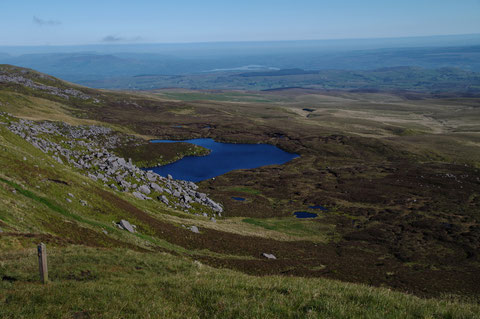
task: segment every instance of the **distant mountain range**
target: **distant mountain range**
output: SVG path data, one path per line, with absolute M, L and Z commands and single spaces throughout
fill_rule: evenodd
M 224 43 L 117 45 L 107 46 L 49 47 L 0 47 L 0 63 L 10 64 L 35 69 L 77 83 L 102 88 L 133 89 L 149 89 L 167 86 L 178 87 L 177 82 L 165 81 L 165 76 L 174 76 L 189 77 L 186 88 L 205 87 L 205 79 L 210 74 L 234 72 L 238 73 L 243 72 L 239 77 L 253 77 L 266 76 L 297 76 L 301 75 L 310 76 L 316 72 L 328 70 L 365 71 L 404 66 L 431 69 L 453 68 L 473 72 L 480 72 L 480 35 L 391 39 L 349 40 L 307 41 Z M 154 81 L 145 80 L 145 75 L 158 78 Z M 271 88 L 270 85 L 258 85 L 263 88 Z M 245 84 L 235 88 L 246 88 Z

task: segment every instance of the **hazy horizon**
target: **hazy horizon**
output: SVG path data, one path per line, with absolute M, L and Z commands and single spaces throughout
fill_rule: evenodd
M 28 45 L 10 46 L 0 45 L 0 53 L 13 55 L 32 54 L 61 53 L 162 53 L 180 54 L 195 48 L 195 54 L 200 54 L 214 50 L 218 52 L 233 50 L 288 50 L 293 51 L 297 50 L 334 51 L 364 50 L 398 48 L 429 47 L 456 47 L 480 45 L 480 33 L 474 34 L 445 35 L 427 36 L 380 38 L 334 39 L 291 40 L 271 41 L 228 41 L 206 42 L 164 43 L 110 43 L 67 45 L 42 45 L 34 46 Z
M 32 0 L 3 3 L 0 15 L 0 28 L 10 31 L 1 36 L 0 46 L 86 45 L 132 43 L 182 43 L 275 41 L 394 38 L 426 36 L 472 34 L 480 33 L 480 20 L 478 16 L 480 0 L 464 0 L 460 2 L 445 0 L 436 0 L 389 2 L 378 0 L 368 0 L 364 1 L 344 0 L 336 2 L 317 0 L 299 0 L 294 3 L 287 0 L 273 0 L 230 2 L 215 0 L 196 1 L 192 0 L 181 0 L 174 3 L 140 0 L 133 2 L 106 0 L 101 2 L 89 0 L 76 3 L 56 0 L 45 0 L 40 3 Z

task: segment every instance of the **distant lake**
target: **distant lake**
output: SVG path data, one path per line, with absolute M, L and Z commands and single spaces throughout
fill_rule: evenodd
M 218 176 L 237 169 L 251 169 L 263 166 L 277 164 L 283 164 L 299 156 L 298 154 L 286 152 L 275 146 L 267 144 L 240 144 L 222 143 L 216 142 L 212 139 L 193 139 L 180 141 L 170 140 L 152 140 L 151 143 L 165 143 L 184 142 L 194 144 L 211 150 L 210 154 L 206 156 L 188 156 L 176 162 L 167 165 L 155 167 L 150 169 L 163 176 L 171 175 L 176 179 L 198 182 Z

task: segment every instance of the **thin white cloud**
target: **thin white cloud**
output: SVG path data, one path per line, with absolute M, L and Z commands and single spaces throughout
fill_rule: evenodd
M 115 42 L 133 42 L 142 40 L 143 39 L 139 36 L 131 37 L 125 37 L 114 35 L 108 35 L 104 37 L 103 37 L 101 41 L 104 42 L 112 43 Z
M 60 25 L 61 23 L 61 21 L 57 20 L 53 20 L 51 19 L 47 20 L 40 18 L 36 16 L 34 16 L 33 19 L 33 23 L 39 26 L 53 26 Z

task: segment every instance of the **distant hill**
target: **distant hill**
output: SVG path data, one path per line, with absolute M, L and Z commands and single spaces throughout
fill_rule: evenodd
M 293 42 L 289 48 L 286 43 L 262 47 L 258 44 L 254 45 L 247 43 L 242 46 L 238 44 L 227 46 L 190 45 L 191 49 L 165 48 L 156 52 L 123 52 L 121 47 L 113 47 L 111 52 L 96 51 L 45 53 L 36 53 L 17 55 L 0 54 L 0 62 L 34 69 L 74 82 L 102 88 L 149 88 L 166 87 L 155 83 L 144 85 L 144 81 L 128 79 L 143 74 L 154 74 L 160 76 L 187 76 L 221 72 L 242 72 L 243 77 L 259 76 L 241 68 L 251 65 L 257 65 L 266 70 L 270 68 L 282 70 L 274 73 L 265 72 L 265 76 L 310 75 L 318 71 L 332 70 L 365 71 L 404 66 L 419 67 L 427 69 L 454 68 L 480 73 L 480 45 L 471 45 L 440 47 L 407 47 L 366 49 L 360 42 L 357 48 L 337 49 L 330 48 Z M 204 80 L 199 76 L 200 82 L 196 82 L 197 77 L 189 79 L 190 87 L 204 88 Z
M 428 93 L 459 93 L 463 95 L 480 94 L 480 73 L 449 67 L 434 69 L 429 69 L 418 67 L 388 67 L 371 70 L 312 70 L 290 69 L 275 71 L 243 72 L 222 72 L 172 76 L 166 75 L 140 75 L 133 77 L 117 77 L 105 79 L 79 81 L 81 84 L 97 88 L 147 90 L 158 88 L 218 89 L 268 90 L 295 87 L 322 89 L 393 91 L 410 91 Z
M 252 72 L 237 74 L 236 76 L 245 77 L 249 77 L 268 76 L 279 76 L 298 75 L 313 74 L 317 74 L 320 72 L 318 71 L 312 71 L 300 69 L 283 69 L 285 70 L 281 70 L 258 72 Z

